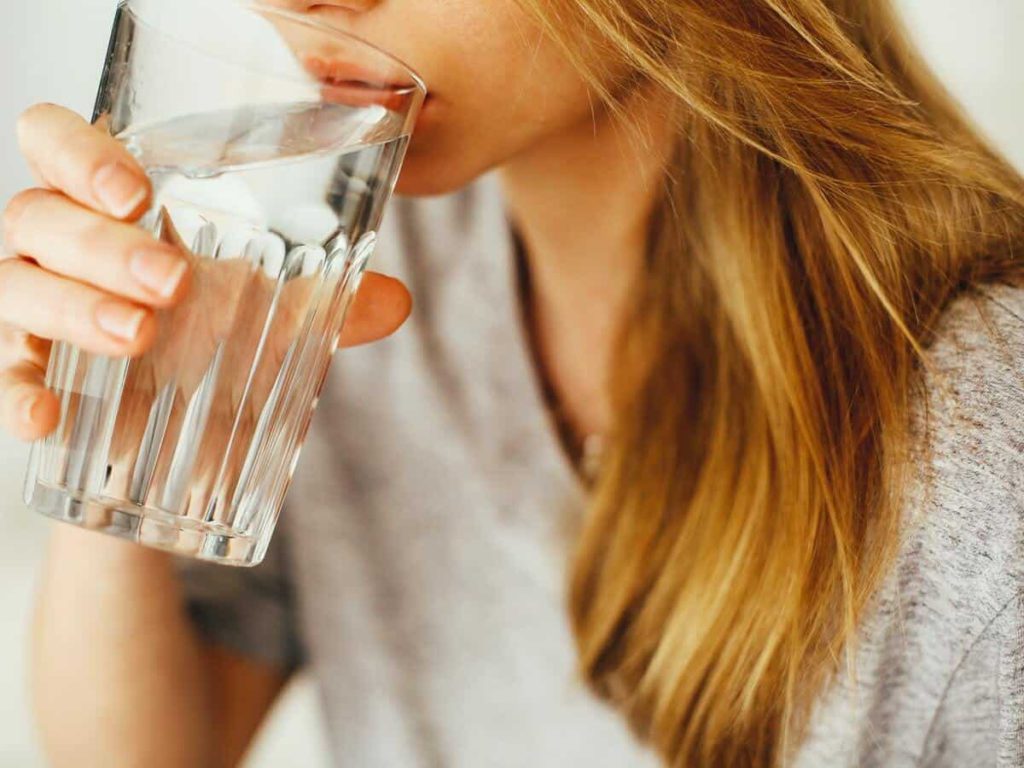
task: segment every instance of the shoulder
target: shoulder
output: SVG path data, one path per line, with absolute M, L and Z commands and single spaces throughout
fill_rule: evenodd
M 1024 289 L 986 285 L 958 297 L 941 313 L 926 349 L 919 400 L 915 401 L 915 444 L 909 484 L 903 495 L 905 522 L 896 559 L 874 598 L 850 650 L 856 653 L 856 677 L 841 672 L 819 701 L 797 764 L 799 768 L 835 763 L 837 754 L 850 758 L 844 764 L 890 765 L 899 757 L 930 765 L 995 764 L 987 758 L 1000 735 L 1002 690 L 1017 690 L 1021 672 L 1014 671 L 1021 632 L 1018 607 L 1024 583 L 1024 492 Z
M 922 373 L 921 414 L 933 452 L 973 464 L 980 471 L 984 468 L 1005 483 L 1017 480 L 1010 471 L 1024 468 L 1024 286 L 986 285 L 975 287 L 956 298 L 941 315 L 926 351 Z
M 930 365 L 941 371 L 956 371 L 975 384 L 992 383 L 993 378 L 1007 379 L 1006 384 L 1019 383 L 1020 364 L 1024 359 L 1024 285 L 991 284 L 975 286 L 958 296 L 941 315 L 928 345 L 926 358 Z
M 942 314 L 926 352 L 922 375 L 923 385 L 914 416 L 918 442 L 914 447 L 913 483 L 907 498 L 908 542 L 904 551 L 903 578 L 918 578 L 930 572 L 934 590 L 961 606 L 960 617 L 990 615 L 1024 588 L 1024 391 L 1024 287 L 989 285 L 977 287 L 955 299 Z

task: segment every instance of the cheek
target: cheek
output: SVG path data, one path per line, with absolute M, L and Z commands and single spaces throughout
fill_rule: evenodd
M 534 25 L 517 8 L 502 2 L 488 3 L 484 13 L 480 2 L 462 10 L 464 22 L 448 39 L 435 41 L 435 52 L 432 87 L 437 93 L 436 103 L 431 104 L 413 137 L 397 190 L 401 194 L 436 194 L 452 191 L 554 134 L 591 118 L 587 87 L 579 74 L 550 41 L 543 39 Z
M 452 106 L 437 104 L 436 119 L 418 128 L 410 144 L 397 188 L 398 193 L 412 195 L 441 194 L 456 190 L 479 176 L 542 143 L 552 136 L 591 117 L 588 103 L 585 92 L 563 100 L 532 99 L 465 102 Z

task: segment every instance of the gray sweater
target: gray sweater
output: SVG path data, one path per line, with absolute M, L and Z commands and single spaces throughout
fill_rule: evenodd
M 267 562 L 252 571 L 182 562 L 182 575 L 195 623 L 212 641 L 288 668 L 304 665 L 317 681 L 337 765 L 349 768 L 599 768 L 656 766 L 654 755 L 632 739 L 622 721 L 575 680 L 573 648 L 564 610 L 564 580 L 572 522 L 582 509 L 586 495 L 564 455 L 541 393 L 519 314 L 511 239 L 496 178 L 487 176 L 457 194 L 431 199 L 393 201 L 372 266 L 406 279 L 417 301 L 410 323 L 389 341 L 339 353 L 328 380 Z M 998 287 L 955 301 L 931 350 L 928 396 L 933 442 L 909 495 L 901 553 L 857 639 L 857 684 L 841 675 L 822 693 L 794 768 L 1024 766 L 1024 304 L 1024 290 Z

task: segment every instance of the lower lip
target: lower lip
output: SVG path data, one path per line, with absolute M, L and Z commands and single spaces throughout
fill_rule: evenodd
M 357 107 L 378 105 L 393 111 L 400 111 L 409 98 L 408 91 L 395 92 L 391 90 L 374 88 L 359 84 L 333 83 L 322 83 L 320 90 L 321 98 L 327 102 Z M 417 125 L 424 121 L 430 121 L 436 110 L 436 100 L 432 94 L 427 94 L 418 115 Z
M 384 89 L 369 88 L 363 85 L 355 85 L 340 83 L 323 83 L 320 89 L 321 97 L 325 102 L 355 107 L 378 105 L 397 112 L 405 105 L 408 98 L 407 92 L 399 93 Z M 434 123 L 437 111 L 436 100 L 432 94 L 427 94 L 417 116 L 414 130 L 420 130 Z
M 343 82 L 322 82 L 320 90 L 321 96 L 325 101 L 358 107 L 362 106 L 379 105 L 391 110 L 398 110 L 407 97 L 406 92 L 398 92 L 394 90 L 375 88 L 356 82 Z
M 419 128 L 426 124 L 429 125 L 434 121 L 437 109 L 437 102 L 432 94 L 427 94 L 423 104 L 417 116 L 416 127 Z

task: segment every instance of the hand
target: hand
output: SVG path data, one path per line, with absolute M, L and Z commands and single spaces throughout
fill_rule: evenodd
M 0 259 L 0 425 L 21 439 L 36 440 L 55 429 L 59 416 L 59 400 L 42 384 L 52 340 L 66 341 L 95 354 L 138 357 L 163 339 L 163 318 L 185 311 L 203 317 L 218 317 L 201 309 L 223 300 L 216 287 L 235 283 L 195 273 L 208 268 L 170 238 L 159 241 L 133 223 L 148 209 L 152 189 L 141 167 L 119 142 L 70 111 L 56 105 L 42 104 L 30 108 L 19 119 L 17 131 L 20 147 L 41 186 L 18 193 L 8 204 L 2 217 L 8 254 Z M 407 317 L 412 303 L 408 291 L 398 280 L 368 272 L 345 324 L 339 345 L 350 346 L 383 338 L 396 330 Z M 299 281 L 281 297 L 286 309 L 292 295 L 300 305 L 309 297 Z M 225 274 L 238 266 L 224 261 Z M 263 292 L 255 282 L 249 290 Z

